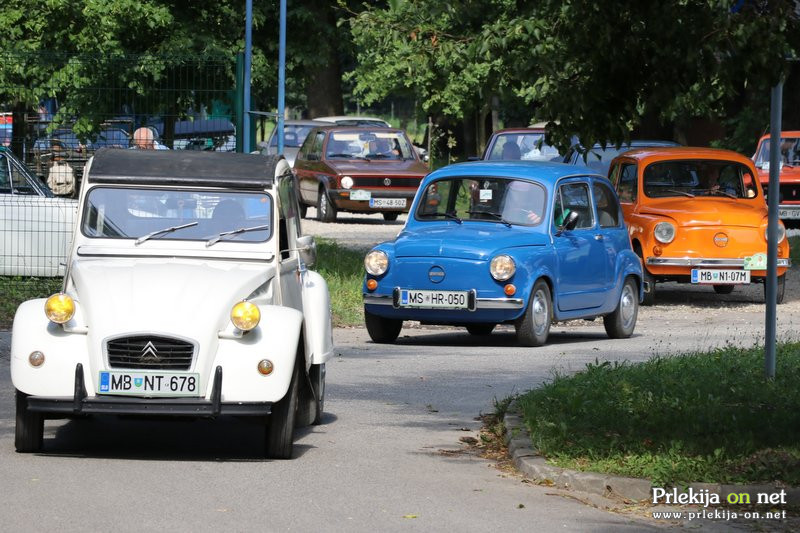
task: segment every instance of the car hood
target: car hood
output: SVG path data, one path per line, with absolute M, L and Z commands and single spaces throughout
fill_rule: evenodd
M 234 303 L 245 298 L 274 275 L 274 267 L 259 263 L 239 263 L 227 261 L 209 261 L 145 258 L 116 258 L 112 259 L 82 259 L 73 263 L 71 272 L 81 309 L 91 334 L 100 338 L 132 332 L 162 332 L 194 339 L 202 339 L 227 326 L 230 309 Z
M 783 165 L 780 170 L 779 179 L 781 183 L 795 183 L 800 182 L 800 166 L 791 166 Z M 769 170 L 762 169 L 757 167 L 758 178 L 763 184 L 769 181 Z
M 549 242 L 548 235 L 529 230 L 520 231 L 518 227 L 509 228 L 501 224 L 465 222 L 459 225 L 430 223 L 421 228 L 403 231 L 394 242 L 395 257 L 443 257 L 476 260 L 487 260 L 493 256 L 496 251 L 509 248 L 525 246 L 542 246 Z
M 386 160 L 360 161 L 356 160 L 336 161 L 327 160 L 327 164 L 338 173 L 358 176 L 363 175 L 388 174 L 398 176 L 416 176 L 421 177 L 429 172 L 428 167 L 416 160 L 394 161 Z
M 760 199 L 743 200 L 736 200 L 725 198 L 703 198 L 697 199 L 678 198 L 674 199 L 660 200 L 655 203 L 641 207 L 640 213 L 645 214 L 666 216 L 674 219 L 681 226 L 687 227 L 702 226 L 733 226 L 756 227 L 760 225 L 767 214 L 766 209 Z

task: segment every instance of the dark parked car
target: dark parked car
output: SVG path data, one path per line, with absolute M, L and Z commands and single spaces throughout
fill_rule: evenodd
M 317 219 L 327 222 L 335 220 L 338 211 L 373 213 L 381 212 L 386 221 L 395 220 L 400 213 L 407 212 L 421 180 L 428 172 L 427 166 L 422 163 L 403 130 L 386 128 L 344 127 L 329 126 L 315 128 L 309 134 L 297 155 L 293 170 L 299 184 L 301 213 L 304 217 L 307 206 L 317 206 Z
M 680 146 L 680 144 L 672 141 L 654 140 L 633 140 L 628 144 L 623 144 L 618 149 L 614 143 L 607 143 L 604 148 L 599 142 L 593 146 L 584 156 L 585 149 L 579 144 L 575 144 L 564 157 L 563 162 L 574 165 L 584 165 L 606 176 L 612 159 L 625 152 L 634 149 L 652 147 L 659 147 Z

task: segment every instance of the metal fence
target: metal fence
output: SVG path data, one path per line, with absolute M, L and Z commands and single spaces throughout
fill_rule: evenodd
M 0 327 L 10 300 L 36 297 L 51 289 L 55 278 L 61 275 L 76 218 L 77 196 L 85 163 L 101 147 L 132 148 L 135 143 L 134 132 L 139 128 L 147 128 L 160 149 L 235 151 L 238 98 L 235 57 L 194 57 L 143 55 L 113 57 L 51 53 L 1 53 L 0 58 L 0 153 L 0 301 Z M 71 76 L 71 83 L 63 83 L 64 76 Z

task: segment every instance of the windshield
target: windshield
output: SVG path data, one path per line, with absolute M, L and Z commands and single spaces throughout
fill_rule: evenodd
M 474 177 L 437 180 L 426 187 L 417 208 L 416 219 L 421 221 L 448 219 L 460 222 L 467 221 L 477 221 L 503 224 L 526 225 L 538 225 L 544 218 L 546 191 L 540 184 L 527 181 L 493 177 L 484 178 Z
M 358 159 L 381 160 L 408 160 L 415 159 L 414 152 L 409 141 L 403 132 L 397 131 L 388 131 L 380 129 L 366 129 L 362 131 L 334 131 L 329 134 L 325 152 L 327 159 Z
M 189 191 L 184 189 L 101 187 L 95 187 L 88 193 L 82 221 L 82 233 L 88 237 L 95 238 L 136 239 L 142 242 L 146 240 L 193 240 L 208 241 L 221 233 L 260 226 L 265 227 L 257 231 L 245 231 L 227 236 L 226 240 L 241 242 L 263 242 L 271 238 L 271 198 L 268 194 L 257 192 Z
M 315 126 L 311 125 L 284 125 L 284 147 L 300 147 L 311 130 Z M 269 145 L 277 148 L 278 138 L 277 134 L 274 134 Z
M 746 165 L 734 162 L 715 160 L 691 160 L 687 161 L 671 161 L 650 164 L 644 171 L 644 193 L 650 197 L 666 197 L 725 196 L 736 198 L 753 198 L 757 196 L 757 189 L 753 175 Z
M 792 137 L 782 137 L 780 140 L 780 149 L 781 153 L 780 162 L 785 165 L 794 166 L 800 165 L 800 138 Z M 756 166 L 760 167 L 769 166 L 770 156 L 770 139 L 766 138 L 761 144 L 755 159 Z
M 497 135 L 490 152 L 488 156 L 488 160 L 528 160 L 549 161 L 559 157 L 559 153 L 557 149 L 544 142 L 544 133 L 534 132 L 536 133 L 506 133 Z

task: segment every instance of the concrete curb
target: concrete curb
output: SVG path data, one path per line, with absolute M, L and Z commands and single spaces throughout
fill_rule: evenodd
M 562 488 L 597 494 L 606 497 L 615 497 L 635 501 L 652 501 L 652 486 L 650 480 L 590 472 L 583 472 L 552 466 L 532 446 L 530 435 L 525 425 L 521 412 L 516 402 L 511 402 L 504 418 L 505 438 L 513 463 L 520 472 L 537 482 Z M 721 502 L 726 502 L 729 494 L 737 494 L 748 493 L 753 503 L 757 501 L 757 493 L 775 493 L 785 490 L 787 505 L 800 506 L 800 488 L 779 486 L 772 484 L 744 485 L 703 483 L 692 483 L 685 487 L 680 487 L 679 492 L 691 491 L 718 495 Z

